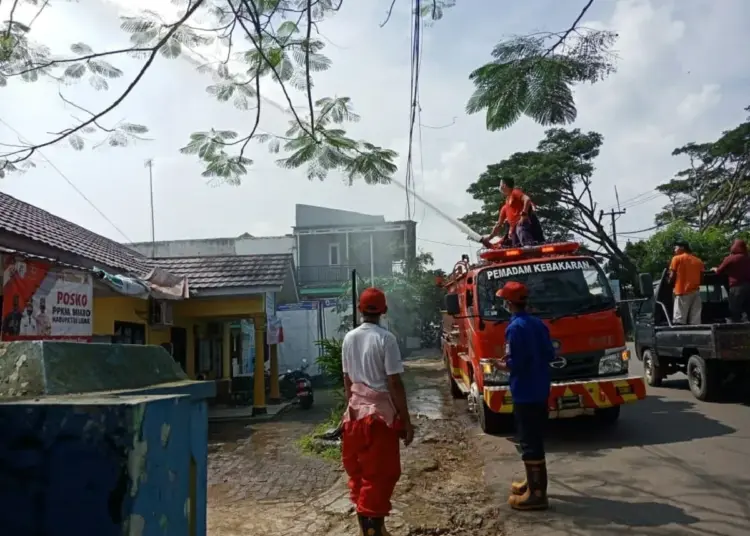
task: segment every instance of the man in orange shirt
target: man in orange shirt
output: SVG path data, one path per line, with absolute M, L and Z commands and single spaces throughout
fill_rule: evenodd
M 693 255 L 688 243 L 680 241 L 675 244 L 675 253 L 670 264 L 669 273 L 669 282 L 674 285 L 673 324 L 701 324 L 702 301 L 699 291 L 704 270 L 704 264 L 697 256 Z
M 505 201 L 500 211 L 498 220 L 491 232 L 482 242 L 487 242 L 500 233 L 506 220 L 510 227 L 508 235 L 514 246 L 523 246 L 533 244 L 534 239 L 530 214 L 533 208 L 532 200 L 520 189 L 515 187 L 513 178 L 506 178 L 501 181 L 500 190 L 505 196 Z

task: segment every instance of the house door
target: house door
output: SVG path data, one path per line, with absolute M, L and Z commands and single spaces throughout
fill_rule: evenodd
M 172 327 L 170 330 L 170 338 L 172 345 L 172 355 L 176 362 L 182 367 L 183 371 L 186 371 L 187 347 L 187 331 L 185 328 L 177 327 Z

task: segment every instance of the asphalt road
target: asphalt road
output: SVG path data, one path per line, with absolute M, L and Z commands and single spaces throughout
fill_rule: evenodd
M 723 403 L 702 403 L 693 398 L 683 378 L 666 382 L 662 388 L 650 388 L 646 400 L 624 407 L 619 423 L 613 429 L 596 429 L 589 420 L 552 422 L 547 446 L 550 483 L 551 510 L 541 513 L 507 513 L 506 528 L 510 536 L 605 535 L 674 536 L 695 535 L 747 536 L 750 531 L 750 402 L 739 400 Z M 521 464 L 513 443 L 506 438 L 485 435 L 478 438 L 488 486 L 501 502 L 506 500 L 511 477 L 521 475 Z M 643 372 L 635 358 L 630 370 L 636 374 Z

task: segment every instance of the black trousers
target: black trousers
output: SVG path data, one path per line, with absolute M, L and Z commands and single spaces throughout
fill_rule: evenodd
M 548 421 L 548 412 L 547 401 L 543 403 L 525 404 L 515 404 L 513 409 L 520 451 L 523 461 L 536 461 L 545 459 L 544 438 Z
M 745 283 L 731 288 L 729 290 L 729 303 L 730 315 L 733 322 L 741 322 L 743 313 L 745 313 L 750 320 L 750 284 Z

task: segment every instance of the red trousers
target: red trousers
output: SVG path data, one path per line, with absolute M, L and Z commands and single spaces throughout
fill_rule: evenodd
M 397 428 L 392 428 L 376 417 L 371 416 L 355 421 L 351 421 L 344 424 L 342 440 L 342 461 L 349 478 L 350 497 L 360 515 L 371 517 L 387 517 L 392 509 L 390 499 L 401 474 L 400 455 L 400 438 Z

